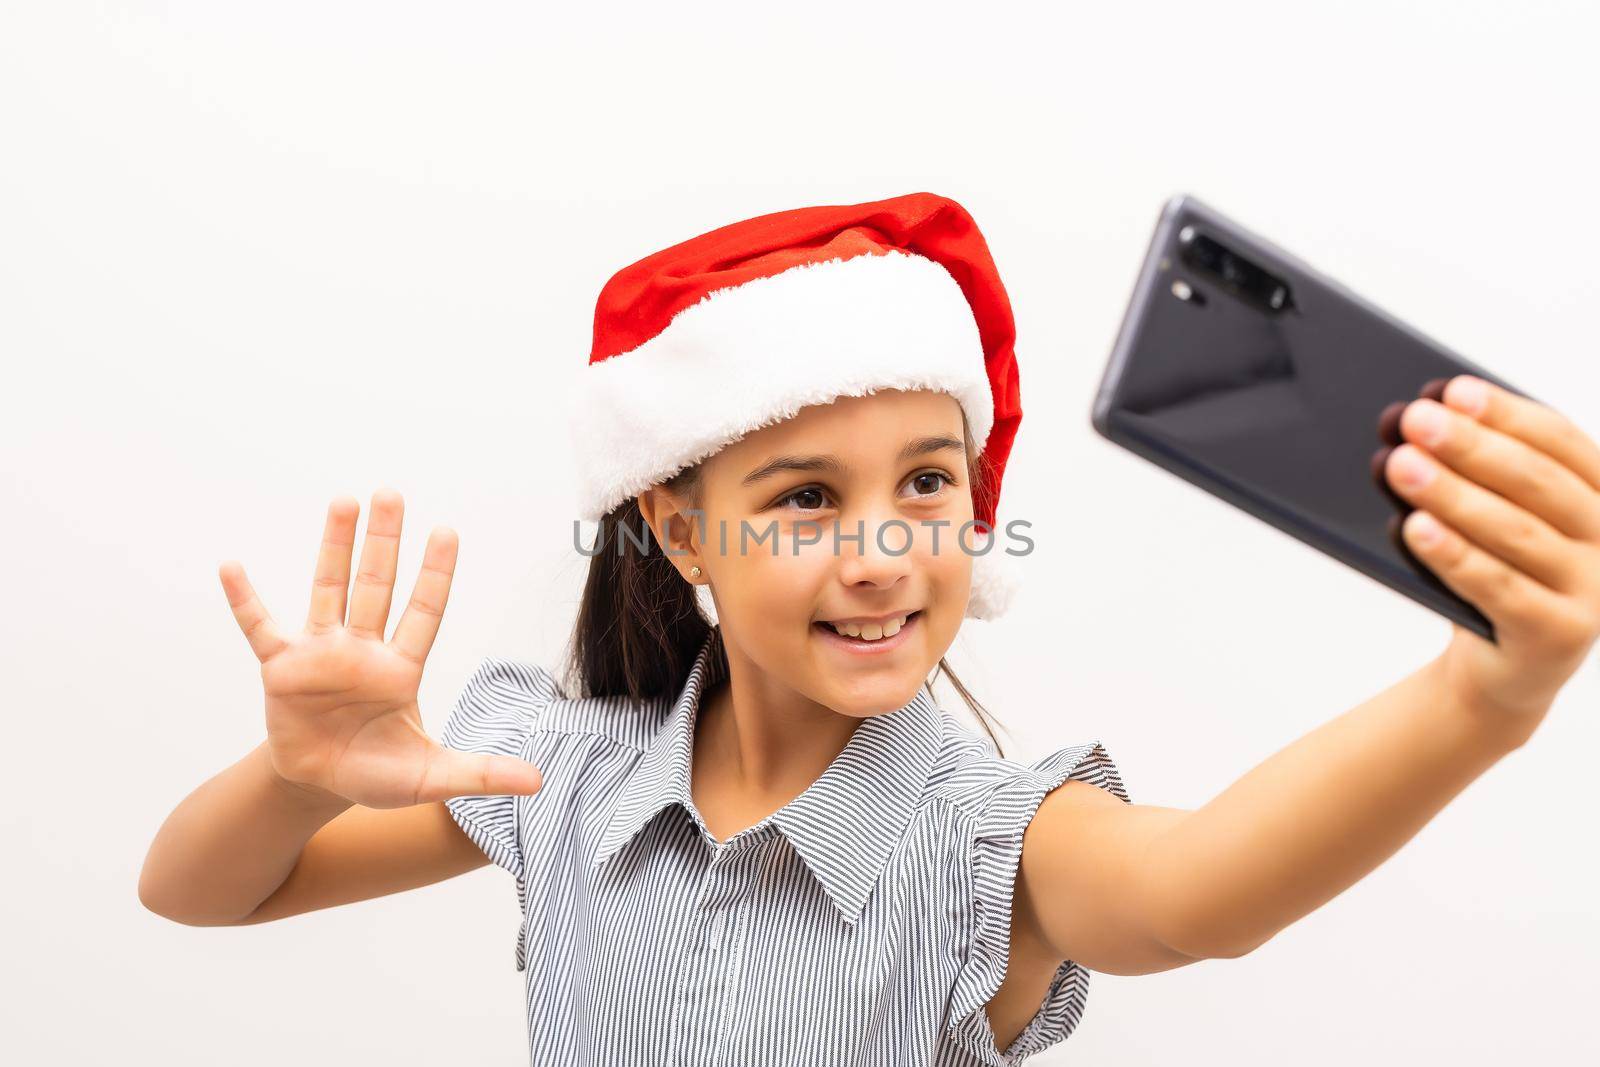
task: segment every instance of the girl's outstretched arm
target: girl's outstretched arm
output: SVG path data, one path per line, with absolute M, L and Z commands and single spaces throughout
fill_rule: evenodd
M 1407 442 L 1387 458 L 1386 475 L 1415 509 L 1402 530 L 1412 549 L 1445 583 L 1492 620 L 1495 643 L 1455 625 L 1451 645 L 1425 668 L 1279 751 L 1196 812 L 1130 805 L 1084 782 L 1068 781 L 1043 800 L 1025 836 L 1013 923 L 1013 949 L 1123 975 L 1166 969 L 1200 958 L 1241 956 L 1335 896 L 1393 854 L 1471 781 L 1527 741 L 1600 636 L 1600 447 L 1554 410 L 1465 375 L 1452 380 L 1440 398 L 1415 401 L 1405 408 L 1399 427 Z M 1399 476 L 1407 458 L 1420 462 L 1427 477 L 1408 481 Z M 1430 517 L 1441 534 L 1431 541 L 1420 537 Z
M 1450 698 L 1439 680 L 1440 659 L 1282 749 L 1196 811 L 1129 805 L 1085 782 L 1068 781 L 1045 798 L 1025 835 L 1013 940 L 1032 931 L 1053 958 L 1072 959 L 1103 973 L 1132 974 L 1169 969 L 1198 959 L 1241 956 L 1338 894 L 1385 861 L 1467 785 L 1524 740 L 1527 733 Z

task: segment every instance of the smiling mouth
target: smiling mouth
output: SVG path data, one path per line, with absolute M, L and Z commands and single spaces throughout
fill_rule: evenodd
M 845 642 L 861 647 L 870 647 L 882 644 L 898 644 L 897 637 L 906 630 L 914 626 L 922 613 L 920 609 L 890 620 L 881 626 L 876 624 L 861 625 L 848 623 L 839 625 L 821 621 L 813 623 L 812 627 L 833 640 Z

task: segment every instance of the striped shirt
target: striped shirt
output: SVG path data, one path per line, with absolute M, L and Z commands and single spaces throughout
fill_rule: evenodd
M 440 737 L 448 748 L 515 755 L 540 767 L 544 785 L 532 796 L 469 796 L 446 801 L 461 828 L 515 881 L 521 913 L 514 964 L 524 975 L 530 1064 L 796 1067 L 1015 1064 L 1069 1036 L 1084 1011 L 1089 971 L 1072 960 L 1061 964 L 1034 1018 L 1002 1054 L 985 1010 L 1007 972 L 1013 887 L 1025 829 L 1045 794 L 1067 779 L 1085 780 L 1129 801 L 1117 768 L 1098 742 L 1063 748 L 1029 766 L 998 757 L 992 743 L 937 707 L 925 688 L 905 708 L 862 720 L 842 751 L 814 783 L 779 810 L 721 843 L 707 829 L 690 791 L 694 729 L 701 696 L 728 675 L 719 626 L 706 637 L 681 693 L 643 702 L 625 697 L 567 698 L 548 671 L 529 663 L 489 657 L 472 673 Z

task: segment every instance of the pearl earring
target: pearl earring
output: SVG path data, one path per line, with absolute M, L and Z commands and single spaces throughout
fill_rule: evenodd
M 700 577 L 701 573 L 701 569 L 697 564 L 691 567 L 690 573 L 691 577 L 696 578 Z

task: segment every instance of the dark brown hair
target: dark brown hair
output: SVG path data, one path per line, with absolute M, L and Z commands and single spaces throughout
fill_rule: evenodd
M 713 627 L 697 602 L 697 587 L 686 581 L 660 548 L 644 520 L 635 496 L 602 517 L 568 653 L 568 691 L 591 697 L 618 696 L 647 699 L 678 692 L 686 682 L 699 649 Z M 932 682 L 941 670 L 979 720 L 1003 758 L 1004 752 L 988 721 L 993 718 L 962 683 L 943 656 L 932 677 L 922 683 L 933 698 Z M 977 449 L 963 413 L 963 428 L 972 493 L 992 476 L 985 458 Z M 685 468 L 663 484 L 700 508 L 700 466 Z

